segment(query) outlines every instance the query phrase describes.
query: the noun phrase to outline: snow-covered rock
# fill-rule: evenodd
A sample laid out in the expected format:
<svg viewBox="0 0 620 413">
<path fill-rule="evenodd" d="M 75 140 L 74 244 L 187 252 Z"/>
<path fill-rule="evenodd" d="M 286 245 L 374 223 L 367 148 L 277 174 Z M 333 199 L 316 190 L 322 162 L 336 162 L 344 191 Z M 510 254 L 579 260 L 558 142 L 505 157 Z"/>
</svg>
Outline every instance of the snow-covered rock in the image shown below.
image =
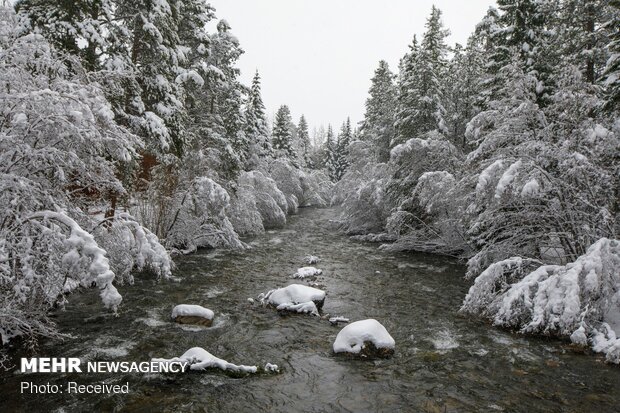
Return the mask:
<svg viewBox="0 0 620 413">
<path fill-rule="evenodd" d="M 602 238 L 591 246 L 586 253 L 573 262 L 566 265 L 536 265 L 534 261 L 515 257 L 492 264 L 476 278 L 465 299 L 461 311 L 486 317 L 492 320 L 495 325 L 518 329 L 525 333 L 535 333 L 570 338 L 573 343 L 581 345 L 590 344 L 595 351 L 605 353 L 608 362 L 620 363 L 620 258 L 620 241 Z"/>
<path fill-rule="evenodd" d="M 257 373 L 257 366 L 236 365 L 228 362 L 213 355 L 204 349 L 199 347 L 195 347 L 188 350 L 181 356 L 169 359 L 157 358 L 152 359 L 153 362 L 162 363 L 177 363 L 184 362 L 189 364 L 189 370 L 198 371 L 203 371 L 209 369 L 218 369 L 235 373 Z"/>
<path fill-rule="evenodd" d="M 301 309 L 307 310 L 309 307 L 309 301 L 313 303 L 317 312 L 322 308 L 326 296 L 326 292 L 313 287 L 297 284 L 292 284 L 286 287 L 272 290 L 259 296 L 262 303 L 275 306 L 279 309 L 286 310 L 291 310 L 297 312 Z M 305 306 L 297 306 L 301 304 Z"/>
<path fill-rule="evenodd" d="M 309 267 L 303 267 L 298 269 L 296 273 L 293 276 L 293 278 L 304 279 L 304 278 L 313 277 L 322 274 L 322 270 L 311 266 L 307 266 Z"/>
<path fill-rule="evenodd" d="M 283 303 L 277 306 L 277 310 L 282 311 L 288 311 L 293 312 L 310 314 L 315 316 L 319 316 L 318 310 L 314 302 L 308 301 L 309 302 L 298 303 L 300 304 L 287 303 Z"/>
<path fill-rule="evenodd" d="M 307 255 L 309 256 L 304 257 L 304 262 L 309 265 L 313 265 L 318 263 L 320 262 L 320 258 L 317 256 L 311 255 Z"/>
<path fill-rule="evenodd" d="M 340 316 L 337 316 L 329 318 L 329 322 L 333 325 L 337 325 L 339 323 L 349 323 L 350 320 L 347 318 Z"/>
<path fill-rule="evenodd" d="M 181 304 L 174 307 L 171 316 L 174 321 L 181 324 L 195 324 L 207 326 L 211 326 L 214 318 L 214 312 L 211 310 L 198 305 Z"/>
<path fill-rule="evenodd" d="M 390 357 L 394 352 L 395 342 L 383 325 L 376 320 L 372 319 L 368 319 L 354 322 L 346 326 L 339 332 L 333 345 L 333 349 L 335 353 L 347 353 L 364 357 Z"/>
</svg>

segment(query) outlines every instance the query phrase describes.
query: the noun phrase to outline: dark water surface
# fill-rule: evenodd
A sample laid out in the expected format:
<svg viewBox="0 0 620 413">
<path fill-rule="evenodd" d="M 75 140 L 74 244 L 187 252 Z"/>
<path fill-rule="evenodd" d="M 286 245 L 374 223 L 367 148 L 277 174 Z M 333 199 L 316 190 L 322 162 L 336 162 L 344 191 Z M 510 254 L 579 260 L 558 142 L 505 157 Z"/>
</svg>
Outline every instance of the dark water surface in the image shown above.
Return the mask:
<svg viewBox="0 0 620 413">
<path fill-rule="evenodd" d="M 66 310 L 56 315 L 61 330 L 75 336 L 62 342 L 44 343 L 40 356 L 81 358 L 91 360 L 147 361 L 154 357 L 175 357 L 196 345 L 233 363 L 262 366 L 267 362 L 280 365 L 281 374 L 259 374 L 239 378 L 213 372 L 169 376 L 134 374 L 33 374 L 3 373 L 0 377 L 0 412 L 60 411 L 65 412 L 108 411 L 154 412 L 159 411 L 232 412 L 454 412 L 484 411 L 529 412 L 612 412 L 620 410 L 620 367 L 605 365 L 599 357 L 574 353 L 560 341 L 525 337 L 498 330 L 479 321 L 464 318 L 456 314 L 470 283 L 463 279 L 464 267 L 447 258 L 419 254 L 392 254 L 378 250 L 377 245 L 355 242 L 338 233 L 329 221 L 337 216 L 336 210 L 302 209 L 285 227 L 249 241 L 253 248 L 246 252 L 205 251 L 178 259 L 175 274 L 181 282 L 138 279 L 134 285 L 119 288 L 124 300 L 119 318 L 112 317 L 102 309 L 95 291 L 72 296 Z M 323 275 L 318 279 L 328 293 L 323 312 L 356 320 L 373 317 L 383 323 L 396 341 L 396 355 L 388 360 L 358 361 L 332 355 L 331 346 L 340 328 L 308 315 L 280 316 L 275 310 L 251 304 L 246 300 L 268 290 L 295 282 L 289 276 L 303 265 L 302 258 L 309 253 L 320 256 Z M 67 380 L 85 384 L 103 381 L 110 384 L 129 382 L 129 395 L 20 395 L 21 381 L 66 385 Z M 183 326 L 168 322 L 172 306 L 182 303 L 199 304 L 216 311 L 216 321 L 211 329 Z"/>
</svg>

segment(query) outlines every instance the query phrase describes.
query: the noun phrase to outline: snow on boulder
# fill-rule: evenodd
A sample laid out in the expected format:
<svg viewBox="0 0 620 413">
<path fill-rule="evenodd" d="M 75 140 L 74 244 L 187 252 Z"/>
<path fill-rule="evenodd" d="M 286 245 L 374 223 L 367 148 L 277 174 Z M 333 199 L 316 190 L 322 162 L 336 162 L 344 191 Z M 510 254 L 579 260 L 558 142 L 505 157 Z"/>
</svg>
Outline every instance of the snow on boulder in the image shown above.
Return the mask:
<svg viewBox="0 0 620 413">
<path fill-rule="evenodd" d="M 182 324 L 194 324 L 206 326 L 208 327 L 212 325 L 214 315 L 213 311 L 198 305 L 181 304 L 174 307 L 172 311 L 172 319 L 176 322 Z"/>
<path fill-rule="evenodd" d="M 316 264 L 320 262 L 320 258 L 316 256 L 312 255 L 307 255 L 309 256 L 304 257 L 304 262 L 309 265 L 311 265 Z"/>
<path fill-rule="evenodd" d="M 170 359 L 156 358 L 152 359 L 152 362 L 161 363 L 188 363 L 189 367 L 189 370 L 198 371 L 204 371 L 210 369 L 218 369 L 234 373 L 257 373 L 257 366 L 236 365 L 228 362 L 213 355 L 204 349 L 199 347 L 195 347 L 188 350 L 181 356 Z"/>
<path fill-rule="evenodd" d="M 296 273 L 293 276 L 293 278 L 303 279 L 305 278 L 314 277 L 318 275 L 322 274 L 322 270 L 311 266 L 307 266 L 309 267 L 303 267 L 298 269 Z"/>
<path fill-rule="evenodd" d="M 345 353 L 363 357 L 390 357 L 394 352 L 395 342 L 383 325 L 373 319 L 368 319 L 354 322 L 346 326 L 339 332 L 333 345 L 333 349 L 335 353 Z"/>
<path fill-rule="evenodd" d="M 283 303 L 277 306 L 277 310 L 282 311 L 286 311 L 293 312 L 310 314 L 314 316 L 319 316 L 318 310 L 314 302 L 308 301 L 309 302 L 298 303 L 300 304 L 287 303 Z"/>
<path fill-rule="evenodd" d="M 259 298 L 263 304 L 273 305 L 277 307 L 284 305 L 282 309 L 289 309 L 296 308 L 292 311 L 297 311 L 300 307 L 294 307 L 295 305 L 304 304 L 311 302 L 315 305 L 317 312 L 322 308 L 325 299 L 326 293 L 325 291 L 315 288 L 298 284 L 292 284 L 286 287 L 272 290 L 265 294 L 261 294 Z M 307 304 L 304 308 L 308 308 Z"/>
<path fill-rule="evenodd" d="M 595 351 L 604 353 L 608 362 L 620 363 L 620 265 L 620 241 L 602 238 L 587 249 L 586 253 L 567 265 L 541 265 L 532 260 L 515 257 L 492 264 L 476 278 L 464 301 L 461 312 L 479 315 L 491 319 L 495 325 L 517 329 L 522 332 L 570 338 L 574 344 L 582 345 L 589 344 Z"/>
</svg>

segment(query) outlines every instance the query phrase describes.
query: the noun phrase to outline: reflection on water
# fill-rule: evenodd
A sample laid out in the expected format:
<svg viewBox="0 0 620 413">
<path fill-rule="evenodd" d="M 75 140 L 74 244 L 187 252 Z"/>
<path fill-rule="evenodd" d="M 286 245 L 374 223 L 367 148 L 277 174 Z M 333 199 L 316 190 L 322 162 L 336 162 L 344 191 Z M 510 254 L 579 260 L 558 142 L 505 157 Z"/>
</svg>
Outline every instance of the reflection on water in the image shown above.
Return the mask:
<svg viewBox="0 0 620 413">
<path fill-rule="evenodd" d="M 416 411 L 439 412 L 485 411 L 556 411 L 560 412 L 617 411 L 620 401 L 620 368 L 603 364 L 599 357 L 572 353 L 563 342 L 520 336 L 497 330 L 479 321 L 463 318 L 456 314 L 468 287 L 462 266 L 450 259 L 420 254 L 391 254 L 377 250 L 377 245 L 355 242 L 337 233 L 328 221 L 336 216 L 335 210 L 301 209 L 284 230 L 272 231 L 251 241 L 252 249 L 245 252 L 205 251 L 179 259 L 175 276 L 183 278 L 181 282 L 156 282 L 151 279 L 137 279 L 135 285 L 119 288 L 125 300 L 119 318 L 108 317 L 101 307 L 94 291 L 71 297 L 71 304 L 56 318 L 62 330 L 75 336 L 62 343 L 45 343 L 41 349 L 41 356 L 110 360 L 146 361 L 153 357 L 174 357 L 197 345 L 233 363 L 263 366 L 268 362 L 280 365 L 281 374 L 234 378 L 218 373 L 188 374 L 183 376 L 82 374 L 78 375 L 3 373 L 0 377 L 0 411 L 102 411 L 293 412 L 333 412 Z M 359 361 L 333 356 L 330 348 L 340 327 L 309 316 L 280 316 L 276 311 L 251 303 L 247 299 L 273 288 L 296 282 L 289 278 L 309 254 L 320 256 L 323 273 L 317 280 L 329 292 L 322 312 L 357 320 L 372 317 L 383 323 L 396 341 L 396 355 L 389 360 Z M 80 382 L 130 383 L 130 395 L 81 396 L 63 394 L 43 396 L 19 395 L 19 383 L 24 380 L 40 383 L 65 384 L 68 379 Z M 182 303 L 200 304 L 217 312 L 213 328 L 182 326 L 168 322 L 172 306 Z"/>
</svg>

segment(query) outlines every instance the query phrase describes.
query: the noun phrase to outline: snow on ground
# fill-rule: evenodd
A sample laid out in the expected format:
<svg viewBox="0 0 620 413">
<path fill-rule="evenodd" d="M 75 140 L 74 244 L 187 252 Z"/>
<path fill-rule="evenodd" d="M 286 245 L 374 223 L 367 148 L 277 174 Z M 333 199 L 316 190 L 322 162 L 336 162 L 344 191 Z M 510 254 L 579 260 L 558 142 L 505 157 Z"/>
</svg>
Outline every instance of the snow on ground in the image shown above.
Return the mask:
<svg viewBox="0 0 620 413">
<path fill-rule="evenodd" d="M 303 267 L 298 269 L 296 273 L 293 276 L 293 278 L 304 279 L 304 278 L 313 277 L 322 274 L 322 270 L 311 266 L 307 266 L 309 267 Z"/>
<path fill-rule="evenodd" d="M 178 317 L 199 317 L 211 320 L 214 318 L 214 313 L 213 311 L 198 305 L 181 304 L 174 307 L 172 311 L 172 318 L 174 319 Z"/>
<path fill-rule="evenodd" d="M 346 326 L 339 332 L 333 345 L 333 349 L 335 353 L 348 353 L 359 354 L 367 345 L 367 343 L 371 343 L 378 349 L 388 349 L 393 351 L 395 347 L 395 342 L 383 325 L 376 320 L 372 319 L 368 319 L 354 322 Z"/>
<path fill-rule="evenodd" d="M 257 366 L 236 365 L 228 362 L 213 355 L 204 349 L 199 347 L 194 347 L 185 352 L 182 356 L 170 359 L 156 358 L 152 359 L 153 362 L 164 363 L 174 363 L 185 362 L 189 363 L 189 370 L 202 371 L 213 368 L 238 373 L 257 373 Z"/>
</svg>

